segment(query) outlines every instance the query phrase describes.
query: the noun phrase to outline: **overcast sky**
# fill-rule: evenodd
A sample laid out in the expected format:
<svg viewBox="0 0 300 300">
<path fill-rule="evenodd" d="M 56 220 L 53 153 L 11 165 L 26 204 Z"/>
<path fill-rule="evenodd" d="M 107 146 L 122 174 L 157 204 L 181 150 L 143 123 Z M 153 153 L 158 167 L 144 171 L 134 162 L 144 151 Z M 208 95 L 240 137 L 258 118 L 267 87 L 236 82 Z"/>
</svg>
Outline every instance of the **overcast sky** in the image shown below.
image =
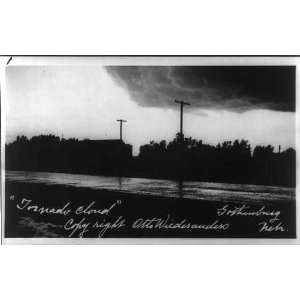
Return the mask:
<svg viewBox="0 0 300 300">
<path fill-rule="evenodd" d="M 139 146 L 152 140 L 158 141 L 162 139 L 171 140 L 179 130 L 179 107 L 174 102 L 174 98 L 192 103 L 184 111 L 184 134 L 211 144 L 234 139 L 248 139 L 252 146 L 272 144 L 277 149 L 279 144 L 285 149 L 295 144 L 295 67 L 218 67 L 134 66 L 12 66 L 7 66 L 6 87 L 7 94 L 6 117 L 6 138 L 9 143 L 18 135 L 54 134 L 68 138 L 110 139 L 119 137 L 119 124 L 116 119 L 123 118 L 129 120 L 124 126 L 123 136 L 125 141 L 133 145 L 134 154 L 138 154 Z"/>
</svg>

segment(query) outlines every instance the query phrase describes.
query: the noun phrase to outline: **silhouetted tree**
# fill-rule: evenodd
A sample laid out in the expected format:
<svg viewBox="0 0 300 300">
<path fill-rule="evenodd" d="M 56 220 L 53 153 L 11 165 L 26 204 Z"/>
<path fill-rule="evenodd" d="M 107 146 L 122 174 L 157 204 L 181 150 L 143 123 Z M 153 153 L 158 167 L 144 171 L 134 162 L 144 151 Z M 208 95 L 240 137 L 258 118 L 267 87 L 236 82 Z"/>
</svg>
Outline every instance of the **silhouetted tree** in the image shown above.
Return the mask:
<svg viewBox="0 0 300 300">
<path fill-rule="evenodd" d="M 183 137 L 178 133 L 174 139 L 168 143 L 164 140 L 158 142 L 152 141 L 148 144 L 140 146 L 140 156 L 133 158 L 131 152 L 131 146 L 119 140 L 101 141 L 70 139 L 62 139 L 53 135 L 45 135 L 35 136 L 29 139 L 25 136 L 18 136 L 16 140 L 6 146 L 6 170 L 23 170 L 76 173 L 117 175 L 175 179 L 241 183 L 247 183 L 273 185 L 295 186 L 296 168 L 296 153 L 294 149 L 290 148 L 280 153 L 275 153 L 273 146 L 256 146 L 252 154 L 250 144 L 245 140 L 225 141 L 214 146 L 205 143 L 201 140 Z"/>
</svg>

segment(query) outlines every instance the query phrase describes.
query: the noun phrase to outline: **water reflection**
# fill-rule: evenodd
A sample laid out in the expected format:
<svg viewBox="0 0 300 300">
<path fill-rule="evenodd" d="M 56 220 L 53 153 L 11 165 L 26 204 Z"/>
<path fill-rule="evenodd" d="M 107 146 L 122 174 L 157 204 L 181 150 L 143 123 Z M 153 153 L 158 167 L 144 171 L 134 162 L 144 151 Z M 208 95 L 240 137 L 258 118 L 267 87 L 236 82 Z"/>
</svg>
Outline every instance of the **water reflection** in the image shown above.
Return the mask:
<svg viewBox="0 0 300 300">
<path fill-rule="evenodd" d="M 180 179 L 177 183 L 178 195 L 179 199 L 182 199 L 183 197 L 183 181 L 181 180 Z"/>
<path fill-rule="evenodd" d="M 40 172 L 7 171 L 5 175 L 7 181 L 16 181 L 32 183 L 42 183 L 48 185 L 56 184 L 77 187 L 82 187 L 96 189 L 104 189 L 114 191 L 121 191 L 125 193 L 130 193 L 148 195 L 155 195 L 182 199 L 187 198 L 193 199 L 218 201 L 225 200 L 245 201 L 287 200 L 295 199 L 295 189 L 283 187 L 247 185 L 243 184 L 215 183 L 211 182 L 189 181 L 178 181 L 157 179 L 121 177 L 99 176 L 75 174 Z"/>
<path fill-rule="evenodd" d="M 122 189 L 123 177 L 120 177 L 119 175 L 118 180 L 118 187 L 121 192 Z"/>
</svg>

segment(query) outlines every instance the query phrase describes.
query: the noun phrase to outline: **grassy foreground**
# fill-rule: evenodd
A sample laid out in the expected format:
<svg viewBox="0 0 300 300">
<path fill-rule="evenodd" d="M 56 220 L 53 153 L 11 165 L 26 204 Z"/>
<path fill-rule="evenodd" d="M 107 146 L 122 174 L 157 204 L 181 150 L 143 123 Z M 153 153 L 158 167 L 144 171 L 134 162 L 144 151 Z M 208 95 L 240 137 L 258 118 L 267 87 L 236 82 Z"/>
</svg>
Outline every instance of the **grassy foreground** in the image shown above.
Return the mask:
<svg viewBox="0 0 300 300">
<path fill-rule="evenodd" d="M 185 238 L 189 237 L 210 238 L 296 238 L 296 200 L 270 201 L 250 203 L 224 203 L 224 201 L 210 201 L 190 199 L 179 199 L 146 195 L 128 194 L 119 192 L 62 186 L 56 185 L 48 186 L 44 184 L 36 183 L 6 182 L 5 191 L 5 237 L 9 238 L 20 237 L 70 237 L 74 238 L 83 237 L 132 238 L 145 237 L 149 238 L 154 237 L 168 238 L 175 237 Z M 227 214 L 217 215 L 227 205 L 228 210 L 238 209 L 245 205 L 244 211 L 251 212 L 256 212 L 260 210 L 271 212 L 280 212 L 279 219 L 274 221 L 269 216 L 237 215 L 231 216 Z M 263 231 L 265 221 L 267 226 Z M 67 214 L 62 214 L 69 210 Z"/>
</svg>

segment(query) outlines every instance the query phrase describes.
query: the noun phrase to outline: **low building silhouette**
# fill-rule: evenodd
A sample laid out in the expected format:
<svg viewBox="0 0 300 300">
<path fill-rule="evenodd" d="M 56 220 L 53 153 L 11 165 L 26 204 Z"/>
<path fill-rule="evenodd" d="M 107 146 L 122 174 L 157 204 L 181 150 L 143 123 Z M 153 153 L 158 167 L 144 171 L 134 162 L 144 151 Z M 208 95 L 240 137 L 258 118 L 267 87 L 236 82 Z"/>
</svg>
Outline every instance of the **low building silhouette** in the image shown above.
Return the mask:
<svg viewBox="0 0 300 300">
<path fill-rule="evenodd" d="M 85 144 L 91 149 L 95 150 L 100 155 L 104 155 L 110 158 L 117 159 L 124 159 L 124 160 L 132 158 L 132 145 L 128 144 L 127 144 L 123 141 L 119 139 L 109 139 L 105 140 L 84 140 L 79 142 L 83 143 L 87 143 Z"/>
<path fill-rule="evenodd" d="M 125 170 L 129 167 L 132 157 L 132 145 L 126 144 L 122 140 L 118 139 L 110 139 L 108 140 L 87 140 L 79 141 L 79 151 L 80 155 L 86 156 L 82 160 L 83 163 L 78 171 L 84 170 L 85 173 L 91 173 L 119 175 L 124 173 Z"/>
<path fill-rule="evenodd" d="M 64 139 L 51 135 L 44 135 L 28 139 L 25 137 L 18 137 L 16 141 L 6 146 L 6 169 L 15 170 L 49 171 L 56 172 L 64 172 L 94 174 L 121 175 L 129 168 L 132 158 L 132 146 L 118 139 L 106 140 L 90 140 Z"/>
</svg>

